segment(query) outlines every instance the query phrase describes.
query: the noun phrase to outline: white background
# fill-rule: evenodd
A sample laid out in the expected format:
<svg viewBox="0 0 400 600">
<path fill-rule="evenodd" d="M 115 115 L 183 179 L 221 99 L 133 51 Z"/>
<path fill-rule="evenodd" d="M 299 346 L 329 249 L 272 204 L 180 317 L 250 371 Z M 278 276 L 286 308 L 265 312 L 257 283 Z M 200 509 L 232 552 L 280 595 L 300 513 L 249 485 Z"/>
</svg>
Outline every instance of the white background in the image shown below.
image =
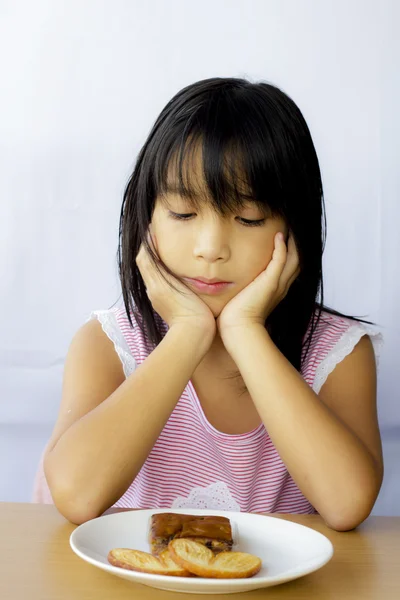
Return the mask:
<svg viewBox="0 0 400 600">
<path fill-rule="evenodd" d="M 395 0 L 157 0 L 72 0 L 0 1 L 0 299 L 0 500 L 29 501 L 36 463 L 55 421 L 60 400 L 63 364 L 71 338 L 93 309 L 108 308 L 121 296 L 116 265 L 118 223 L 123 191 L 138 152 L 162 106 L 183 86 L 211 76 L 235 76 L 274 83 L 291 96 L 300 107 L 310 127 L 320 161 L 328 219 L 328 237 L 324 263 L 327 304 L 350 314 L 363 316 L 381 325 L 385 340 L 379 375 L 379 413 L 386 458 L 386 479 L 375 510 L 379 514 L 400 514 L 400 426 L 399 377 L 400 331 L 397 310 L 400 294 L 398 262 L 400 258 L 399 148 L 400 130 L 399 35 L 400 3 Z"/>
</svg>

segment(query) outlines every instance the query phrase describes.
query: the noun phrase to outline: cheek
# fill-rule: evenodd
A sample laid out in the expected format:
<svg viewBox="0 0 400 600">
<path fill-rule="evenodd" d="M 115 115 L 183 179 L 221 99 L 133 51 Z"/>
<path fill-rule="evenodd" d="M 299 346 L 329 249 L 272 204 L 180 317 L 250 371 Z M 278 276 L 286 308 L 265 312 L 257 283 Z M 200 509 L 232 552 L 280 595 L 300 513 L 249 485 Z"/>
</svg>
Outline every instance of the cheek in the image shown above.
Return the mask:
<svg viewBox="0 0 400 600">
<path fill-rule="evenodd" d="M 273 253 L 275 248 L 275 237 L 278 232 L 282 232 L 286 238 L 288 234 L 288 228 L 284 221 L 277 221 L 272 224 L 262 244 L 260 244 L 260 250 L 263 254 L 263 258 L 265 265 L 264 269 L 268 265 L 272 258 Z"/>
<path fill-rule="evenodd" d="M 155 235 L 157 242 L 156 248 L 161 259 L 171 270 L 176 270 L 182 260 L 182 244 L 178 242 L 176 235 L 170 235 L 168 230 L 165 227 L 162 232 L 155 233 Z"/>
<path fill-rule="evenodd" d="M 260 273 L 266 269 L 272 259 L 274 248 L 274 236 L 280 231 L 284 231 L 284 229 L 275 224 L 268 232 L 261 236 L 250 246 L 244 246 L 238 254 L 241 266 L 240 271 L 243 278 L 242 280 L 246 285 L 255 279 Z"/>
<path fill-rule="evenodd" d="M 269 236 L 261 240 L 258 240 L 258 243 L 242 253 L 244 260 L 245 268 L 253 277 L 255 273 L 258 274 L 267 267 L 272 258 L 272 256 L 274 249 L 274 237 Z"/>
</svg>

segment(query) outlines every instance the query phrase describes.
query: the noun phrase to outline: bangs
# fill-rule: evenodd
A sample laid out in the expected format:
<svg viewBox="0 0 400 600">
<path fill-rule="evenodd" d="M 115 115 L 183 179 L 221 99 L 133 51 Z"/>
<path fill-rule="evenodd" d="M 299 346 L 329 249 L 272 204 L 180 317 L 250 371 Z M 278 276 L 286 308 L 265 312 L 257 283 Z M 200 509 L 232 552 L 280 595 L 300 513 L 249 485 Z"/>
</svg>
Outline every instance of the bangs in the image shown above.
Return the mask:
<svg viewBox="0 0 400 600">
<path fill-rule="evenodd" d="M 217 213 L 224 216 L 242 209 L 249 202 L 256 202 L 252 188 L 243 169 L 242 158 L 237 150 L 218 150 L 214 147 L 205 147 L 204 140 L 200 134 L 189 138 L 173 151 L 164 164 L 160 165 L 160 169 L 155 172 L 155 185 L 156 193 L 162 203 L 168 204 L 168 195 L 177 195 L 188 201 L 197 211 L 203 206 L 210 203 Z"/>
<path fill-rule="evenodd" d="M 282 172 L 286 170 L 285 159 L 288 154 L 285 148 L 279 148 L 279 141 L 273 136 L 265 110 L 256 110 L 257 105 L 236 99 L 231 96 L 220 97 L 206 106 L 207 110 L 201 106 L 181 125 L 167 126 L 158 138 L 159 142 L 153 153 L 152 189 L 162 203 L 168 204 L 168 194 L 176 194 L 187 200 L 198 210 L 206 203 L 210 203 L 217 213 L 224 216 L 242 209 L 250 202 L 256 204 L 264 213 L 275 216 L 285 216 L 286 194 L 281 184 Z"/>
</svg>

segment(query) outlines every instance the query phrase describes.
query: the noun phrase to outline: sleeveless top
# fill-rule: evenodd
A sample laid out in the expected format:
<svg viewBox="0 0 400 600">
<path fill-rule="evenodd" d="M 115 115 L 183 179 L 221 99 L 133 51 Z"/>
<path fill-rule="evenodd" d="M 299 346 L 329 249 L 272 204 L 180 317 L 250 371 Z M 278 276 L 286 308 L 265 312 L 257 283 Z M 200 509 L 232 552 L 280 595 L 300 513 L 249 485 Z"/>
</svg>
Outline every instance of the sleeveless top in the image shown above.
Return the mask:
<svg viewBox="0 0 400 600">
<path fill-rule="evenodd" d="M 187 385 L 155 444 L 137 476 L 123 495 L 113 506 L 129 508 L 203 508 L 249 512 L 312 513 L 317 512 L 294 482 L 273 444 L 263 423 L 253 430 L 242 434 L 229 434 L 218 431 L 208 422 L 190 379 Z M 335 366 L 352 351 L 363 335 L 369 334 L 378 360 L 382 337 L 374 327 L 327 313 L 323 311 L 301 371 L 302 376 L 317 394 Z M 91 313 L 89 319 L 98 319 L 105 333 L 113 343 L 127 378 L 144 361 L 154 348 L 154 344 L 142 333 L 132 314 L 133 329 L 130 324 L 124 306 L 107 310 L 98 310 Z M 53 503 L 44 475 L 42 455 L 35 481 L 33 502 Z M 168 330 L 168 325 L 156 314 L 156 319 L 165 335 Z"/>
</svg>

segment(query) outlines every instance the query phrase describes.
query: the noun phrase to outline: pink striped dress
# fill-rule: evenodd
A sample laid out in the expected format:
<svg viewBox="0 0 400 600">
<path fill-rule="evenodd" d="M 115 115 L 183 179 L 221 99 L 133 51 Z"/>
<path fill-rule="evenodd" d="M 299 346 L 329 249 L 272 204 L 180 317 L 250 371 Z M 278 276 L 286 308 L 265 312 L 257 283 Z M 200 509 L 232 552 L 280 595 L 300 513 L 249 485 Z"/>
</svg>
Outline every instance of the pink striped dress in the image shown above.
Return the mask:
<svg viewBox="0 0 400 600">
<path fill-rule="evenodd" d="M 113 506 L 130 508 L 204 508 L 250 512 L 315 513 L 315 509 L 299 490 L 281 459 L 263 424 L 248 433 L 233 435 L 219 432 L 208 421 L 190 380 L 138 475 L 124 494 Z M 378 358 L 382 335 L 373 327 L 323 312 L 302 370 L 305 381 L 318 393 L 326 379 L 340 361 L 350 353 L 363 335 L 370 335 Z M 98 318 L 105 333 L 113 342 L 127 377 L 146 359 L 153 349 L 153 345 L 141 332 L 135 320 L 131 329 L 124 307 L 117 307 L 110 310 L 94 311 L 89 318 Z M 36 477 L 33 501 L 51 503 L 52 499 L 44 476 L 42 458 Z M 164 334 L 168 329 L 167 324 L 156 314 Z"/>
</svg>

